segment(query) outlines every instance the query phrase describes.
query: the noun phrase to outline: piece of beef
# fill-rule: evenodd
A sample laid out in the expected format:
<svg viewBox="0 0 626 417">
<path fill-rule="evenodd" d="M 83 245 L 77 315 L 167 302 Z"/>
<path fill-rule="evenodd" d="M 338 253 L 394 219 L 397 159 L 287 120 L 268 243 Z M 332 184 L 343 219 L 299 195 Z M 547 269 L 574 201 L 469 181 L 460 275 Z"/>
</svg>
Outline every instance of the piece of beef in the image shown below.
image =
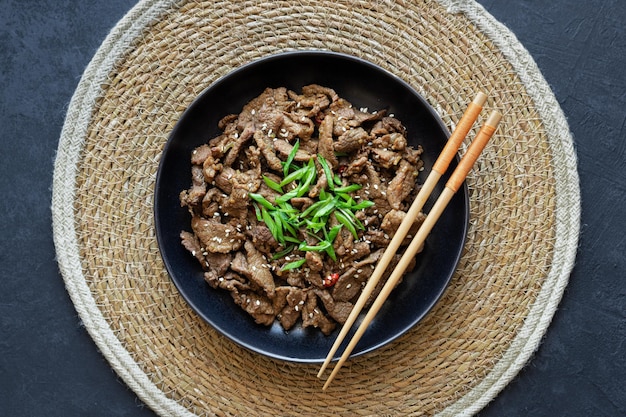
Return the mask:
<svg viewBox="0 0 626 417">
<path fill-rule="evenodd" d="M 367 178 L 363 188 L 364 198 L 365 198 L 375 203 L 374 211 L 377 213 L 385 213 L 389 211 L 393 207 L 391 207 L 387 197 L 387 192 L 386 188 L 382 182 L 379 174 L 369 160 L 365 167 L 365 173 Z"/>
<path fill-rule="evenodd" d="M 421 170 L 425 164 L 421 158 L 423 151 L 422 147 L 418 146 L 417 148 L 408 147 L 404 150 L 402 154 L 404 159 L 414 166 L 417 170 Z"/>
<path fill-rule="evenodd" d="M 264 223 L 260 223 L 252 227 L 245 232 L 246 236 L 250 239 L 255 247 L 260 251 L 265 254 L 269 256 L 276 252 L 277 248 L 279 247 L 279 243 L 276 241 L 268 227 Z"/>
<path fill-rule="evenodd" d="M 315 288 L 313 291 L 319 298 L 322 302 L 326 310 L 331 317 L 340 324 L 344 324 L 346 321 L 353 307 L 352 303 L 345 301 L 341 301 L 335 300 L 327 290 L 323 290 Z"/>
<path fill-rule="evenodd" d="M 367 153 L 362 153 L 357 157 L 350 162 L 345 168 L 341 174 L 344 177 L 349 177 L 361 173 L 367 164 L 368 162 L 368 158 Z"/>
<path fill-rule="evenodd" d="M 213 219 L 205 219 L 194 215 L 191 222 L 192 229 L 208 253 L 209 252 L 226 253 L 239 250 L 245 240 L 245 236 L 231 225 L 222 223 Z"/>
<path fill-rule="evenodd" d="M 286 159 L 293 149 L 293 145 L 283 139 L 276 139 L 273 143 L 275 149 L 280 155 Z M 308 162 L 313 156 L 312 154 L 302 149 L 298 149 L 293 159 L 298 162 Z"/>
<path fill-rule="evenodd" d="M 314 272 L 318 272 L 322 270 L 323 268 L 323 261 L 321 255 L 317 252 L 311 251 L 307 251 L 305 255 L 306 263 L 307 266 Z"/>
<path fill-rule="evenodd" d="M 289 287 L 289 291 L 286 297 L 287 303 L 280 312 L 278 317 L 283 329 L 288 330 L 292 328 L 300 318 L 302 314 L 302 310 L 306 300 L 307 296 L 306 292 L 299 288 Z"/>
<path fill-rule="evenodd" d="M 370 132 L 372 135 L 379 136 L 396 132 L 405 135 L 406 133 L 406 129 L 398 119 L 389 116 L 385 116 L 378 122 L 373 126 Z"/>
<path fill-rule="evenodd" d="M 273 148 L 272 141 L 263 131 L 258 130 L 254 133 L 253 137 L 257 145 L 265 159 L 267 163 L 270 168 L 276 171 L 280 171 L 282 168 L 281 160 L 277 156 Z"/>
<path fill-rule="evenodd" d="M 206 218 L 212 218 L 221 216 L 220 208 L 226 195 L 221 192 L 218 188 L 210 188 L 205 195 L 202 201 L 201 206 L 201 215 Z"/>
<path fill-rule="evenodd" d="M 182 231 L 180 234 L 181 242 L 186 249 L 190 252 L 192 256 L 196 258 L 203 268 L 206 268 L 205 263 L 205 258 L 203 254 L 204 251 L 198 238 L 194 234 L 187 231 Z"/>
<path fill-rule="evenodd" d="M 236 172 L 233 168 L 229 167 L 224 167 L 220 173 L 216 176 L 214 181 L 216 186 L 225 193 L 230 193 L 232 189 L 232 179 Z"/>
<path fill-rule="evenodd" d="M 202 172 L 202 168 L 197 165 L 192 165 L 191 171 L 192 181 L 192 185 L 189 190 L 185 190 L 180 193 L 180 200 L 182 206 L 194 207 L 201 201 L 206 193 L 207 189 Z"/>
<path fill-rule="evenodd" d="M 405 160 L 402 160 L 399 165 L 398 169 L 395 176 L 388 185 L 387 192 L 387 199 L 391 207 L 397 210 L 401 208 L 402 201 L 409 195 L 416 185 L 416 182 L 418 171 L 414 165 Z"/>
<path fill-rule="evenodd" d="M 262 324 L 268 326 L 272 325 L 275 319 L 276 315 L 274 310 L 272 301 L 266 296 L 251 290 L 245 290 L 243 291 L 231 291 L 231 294 L 234 301 L 245 310 L 248 314 L 252 316 L 257 324 Z"/>
<path fill-rule="evenodd" d="M 332 133 L 334 120 L 332 115 L 327 115 L 322 121 L 319 127 L 318 153 L 326 160 L 331 168 L 335 169 L 338 165 L 338 161 L 335 155 L 335 151 L 333 143 L 333 135 Z"/>
<path fill-rule="evenodd" d="M 223 276 L 218 274 L 213 270 L 204 273 L 204 279 L 212 288 L 217 289 L 221 289 L 229 291 L 232 293 L 238 293 L 241 291 L 250 291 L 250 286 L 246 283 L 244 279 L 238 275 L 232 272 L 228 272 Z"/>
<path fill-rule="evenodd" d="M 393 237 L 406 215 L 404 211 L 393 209 L 385 215 L 381 224 L 381 228 L 388 236 Z M 414 220 L 408 232 L 405 240 L 405 244 L 408 244 L 415 235 L 426 217 L 421 211 Z"/>
<path fill-rule="evenodd" d="M 315 327 L 320 329 L 324 335 L 329 335 L 335 329 L 336 323 L 330 320 L 318 307 L 317 300 L 317 296 L 314 292 L 309 290 L 307 293 L 306 301 L 302 307 L 302 313 L 301 315 L 303 323 L 303 327 Z"/>
<path fill-rule="evenodd" d="M 376 163 L 384 168 L 390 168 L 395 167 L 399 164 L 402 159 L 402 155 L 398 153 L 388 149 L 372 148 L 371 150 L 372 158 Z"/>
<path fill-rule="evenodd" d="M 292 142 L 297 138 L 302 140 L 308 142 L 311 138 L 315 130 L 315 124 L 310 118 L 302 114 L 292 113 L 285 113 L 285 116 L 283 120 L 283 124 L 280 129 L 278 135 L 279 138 Z"/>
<path fill-rule="evenodd" d="M 229 143 L 230 147 L 227 155 L 223 162 L 223 165 L 228 167 L 232 166 L 239 154 L 241 150 L 248 142 L 253 136 L 256 130 L 254 122 L 250 121 L 244 128 L 241 132 L 233 132 L 232 136 L 229 139 Z"/>
<path fill-rule="evenodd" d="M 248 278 L 262 289 L 269 298 L 273 297 L 275 288 L 275 284 L 273 276 L 269 269 L 269 266 L 267 260 L 261 252 L 257 250 L 251 241 L 246 240 L 244 246 L 247 256 L 247 260 L 249 272 Z"/>
<path fill-rule="evenodd" d="M 372 146 L 376 148 L 386 149 L 390 149 L 396 151 L 404 151 L 407 146 L 407 141 L 405 137 L 401 133 L 393 132 L 375 138 L 372 142 Z"/>
<path fill-rule="evenodd" d="M 211 150 L 208 144 L 204 144 L 192 150 L 191 163 L 194 165 L 203 165 L 207 157 L 211 154 Z"/>
<path fill-rule="evenodd" d="M 370 140 L 370 136 L 366 130 L 361 127 L 357 127 L 349 129 L 341 134 L 338 138 L 334 145 L 334 150 L 337 152 L 344 152 L 348 153 L 357 151 L 363 146 L 367 144 Z"/>
</svg>

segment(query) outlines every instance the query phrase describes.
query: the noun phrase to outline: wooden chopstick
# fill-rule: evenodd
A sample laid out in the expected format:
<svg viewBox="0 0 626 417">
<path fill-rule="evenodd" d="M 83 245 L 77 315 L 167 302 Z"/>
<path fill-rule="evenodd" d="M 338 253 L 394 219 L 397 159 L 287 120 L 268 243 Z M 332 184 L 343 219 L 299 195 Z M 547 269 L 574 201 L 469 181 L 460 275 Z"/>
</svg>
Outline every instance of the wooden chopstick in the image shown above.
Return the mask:
<svg viewBox="0 0 626 417">
<path fill-rule="evenodd" d="M 497 128 L 501 118 L 501 113 L 494 111 L 481 128 L 457 167 L 446 184 L 444 189 L 408 247 L 390 276 L 362 322 L 355 333 L 323 387 L 325 391 L 350 354 L 371 322 L 382 306 L 410 263 L 454 195 L 462 185 L 468 173 Z"/>
<path fill-rule="evenodd" d="M 383 254 L 362 292 L 329 352 L 316 377 L 320 378 L 347 334 L 356 320 L 364 306 L 408 232 L 413 223 L 441 177 L 448 168 L 450 163 L 456 154 L 461 144 L 474 124 L 488 97 L 484 93 L 479 92 L 464 113 L 432 168 L 430 173 L 393 237 L 389 245 Z"/>
</svg>

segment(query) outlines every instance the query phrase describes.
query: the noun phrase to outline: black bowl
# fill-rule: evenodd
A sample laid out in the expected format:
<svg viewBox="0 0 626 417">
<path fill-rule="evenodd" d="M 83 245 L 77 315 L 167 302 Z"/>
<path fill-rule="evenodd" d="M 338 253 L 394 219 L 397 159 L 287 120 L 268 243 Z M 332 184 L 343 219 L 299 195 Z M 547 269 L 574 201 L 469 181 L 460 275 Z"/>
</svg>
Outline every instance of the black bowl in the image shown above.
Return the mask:
<svg viewBox="0 0 626 417">
<path fill-rule="evenodd" d="M 274 358 L 296 362 L 318 363 L 324 360 L 339 331 L 325 337 L 318 329 L 297 327 L 287 332 L 277 323 L 270 327 L 255 324 L 252 318 L 235 304 L 227 291 L 211 289 L 203 280 L 203 272 L 196 260 L 182 247 L 179 235 L 182 230 L 190 230 L 190 217 L 186 209 L 180 206 L 179 193 L 190 186 L 190 155 L 193 149 L 220 133 L 216 124 L 224 115 L 240 112 L 243 106 L 267 87 L 285 87 L 299 92 L 302 86 L 314 83 L 330 87 L 357 107 L 368 107 L 370 111 L 384 109 L 395 115 L 407 128 L 409 145 L 423 145 L 425 168 L 421 175 L 422 182 L 448 139 L 448 132 L 437 115 L 424 99 L 402 80 L 372 63 L 347 55 L 318 51 L 285 52 L 258 60 L 233 71 L 217 81 L 203 92 L 183 114 L 171 134 L 162 155 L 156 181 L 154 208 L 158 244 L 168 273 L 183 297 L 197 314 L 221 333 L 235 342 L 258 353 Z M 390 342 L 404 333 L 422 319 L 442 295 L 459 261 L 466 235 L 469 212 L 468 190 L 464 186 L 454 197 L 427 239 L 423 252 L 417 255 L 417 266 L 392 293 L 353 351 L 353 356 L 369 352 Z M 427 211 L 442 189 L 448 176 L 444 176 L 426 206 Z M 450 172 L 456 167 L 456 160 L 450 165 Z"/>
</svg>

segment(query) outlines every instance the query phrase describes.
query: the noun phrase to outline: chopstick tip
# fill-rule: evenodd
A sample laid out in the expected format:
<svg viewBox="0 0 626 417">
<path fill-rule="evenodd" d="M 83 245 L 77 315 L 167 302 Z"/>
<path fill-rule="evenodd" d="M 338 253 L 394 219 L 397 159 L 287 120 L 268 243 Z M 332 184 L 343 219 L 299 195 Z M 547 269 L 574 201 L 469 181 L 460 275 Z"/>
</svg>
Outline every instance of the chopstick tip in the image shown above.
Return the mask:
<svg viewBox="0 0 626 417">
<path fill-rule="evenodd" d="M 487 95 L 486 94 L 482 92 L 478 92 L 476 96 L 473 101 L 476 104 L 482 107 L 485 103 L 487 99 Z"/>
<path fill-rule="evenodd" d="M 485 124 L 496 127 L 499 123 L 502 117 L 502 114 L 496 110 L 494 110 L 490 115 L 485 123 Z"/>
</svg>

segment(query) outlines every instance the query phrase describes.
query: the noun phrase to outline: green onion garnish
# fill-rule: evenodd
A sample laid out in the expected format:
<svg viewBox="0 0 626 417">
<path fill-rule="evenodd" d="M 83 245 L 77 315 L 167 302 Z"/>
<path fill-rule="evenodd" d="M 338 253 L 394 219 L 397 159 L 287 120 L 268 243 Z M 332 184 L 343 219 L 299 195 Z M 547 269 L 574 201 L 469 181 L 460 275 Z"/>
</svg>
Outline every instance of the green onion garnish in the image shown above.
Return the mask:
<svg viewBox="0 0 626 417">
<path fill-rule="evenodd" d="M 326 177 L 327 187 L 321 189 L 317 200 L 302 212 L 291 204 L 291 199 L 304 196 L 317 179 L 317 170 L 313 159 L 303 166 L 297 166 L 293 161 L 300 145 L 297 141 L 283 166 L 283 178 L 279 183 L 264 175 L 263 180 L 268 187 L 281 194 L 273 204 L 260 194 L 250 193 L 257 219 L 264 222 L 275 239 L 283 248 L 272 257 L 273 260 L 280 259 L 294 250 L 324 252 L 335 262 L 336 258 L 333 243 L 343 226 L 358 240 L 358 230 L 364 230 L 364 227 L 355 214 L 358 210 L 366 209 L 374 205 L 372 201 L 362 200 L 357 204 L 350 194 L 363 188 L 358 184 L 343 185 L 339 175 L 334 175 L 330 166 L 323 156 L 316 155 Z M 283 265 L 282 270 L 299 268 L 307 260 L 302 259 Z M 303 232 L 319 241 L 317 245 L 311 245 L 301 238 Z M 333 214 L 339 224 L 329 228 L 330 219 Z M 285 192 L 284 186 L 289 186 L 290 191 Z"/>
</svg>

